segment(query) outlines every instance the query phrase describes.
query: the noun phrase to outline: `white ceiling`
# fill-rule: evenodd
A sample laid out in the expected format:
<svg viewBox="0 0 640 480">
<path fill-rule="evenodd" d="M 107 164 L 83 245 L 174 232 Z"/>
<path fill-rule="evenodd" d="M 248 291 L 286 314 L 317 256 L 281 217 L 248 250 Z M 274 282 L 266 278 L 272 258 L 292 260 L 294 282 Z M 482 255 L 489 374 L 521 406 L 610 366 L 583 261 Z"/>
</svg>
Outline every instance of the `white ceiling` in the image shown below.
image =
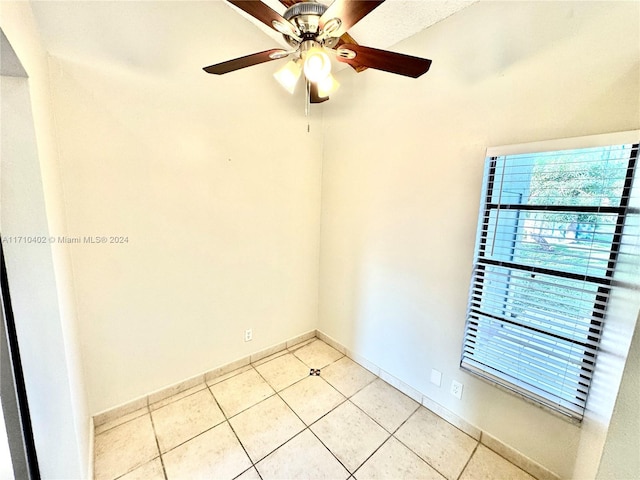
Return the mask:
<svg viewBox="0 0 640 480">
<path fill-rule="evenodd" d="M 473 3 L 479 0 L 387 0 L 348 31 L 360 44 L 377 48 L 387 48 L 421 31 Z M 231 8 L 251 21 L 268 35 L 277 40 L 282 40 L 282 36 L 230 4 L 226 4 Z M 262 1 L 281 14 L 287 9 L 277 0 L 264 0 Z M 327 5 L 332 4 L 332 0 L 318 0 Z M 283 45 L 287 45 L 282 41 Z"/>
<path fill-rule="evenodd" d="M 280 35 L 223 0 L 197 1 L 178 0 L 169 2 L 151 1 L 47 1 L 34 0 L 32 4 L 45 47 L 52 55 L 71 61 L 106 67 L 119 67 L 143 74 L 170 75 L 172 71 L 177 75 L 187 69 L 195 69 L 201 75 L 200 67 L 285 44 Z M 478 0 L 387 0 L 348 32 L 362 45 L 386 49 L 468 6 Z M 264 0 L 267 4 L 280 13 L 286 9 L 278 0 Z M 418 54 L 428 57 L 426 52 Z"/>
</svg>

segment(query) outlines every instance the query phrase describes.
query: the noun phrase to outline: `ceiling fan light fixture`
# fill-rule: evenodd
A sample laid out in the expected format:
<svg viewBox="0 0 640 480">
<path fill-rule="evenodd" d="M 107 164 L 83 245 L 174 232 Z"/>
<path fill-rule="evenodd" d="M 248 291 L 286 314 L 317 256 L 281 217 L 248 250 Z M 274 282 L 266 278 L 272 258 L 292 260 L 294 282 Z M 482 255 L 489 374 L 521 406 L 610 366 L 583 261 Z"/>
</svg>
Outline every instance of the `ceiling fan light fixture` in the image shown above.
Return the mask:
<svg viewBox="0 0 640 480">
<path fill-rule="evenodd" d="M 313 47 L 305 52 L 304 59 L 304 72 L 307 79 L 312 82 L 317 82 L 326 78 L 331 73 L 331 64 L 329 56 L 321 49 L 316 47 Z"/>
<path fill-rule="evenodd" d="M 273 20 L 272 25 L 275 30 L 284 35 L 289 36 L 301 42 L 300 34 L 301 34 L 300 30 L 291 23 L 290 22 L 284 23 L 277 20 Z"/>
<path fill-rule="evenodd" d="M 339 30 L 343 22 L 338 18 L 332 18 L 325 23 L 323 27 L 322 32 L 323 36 L 331 36 Z"/>
<path fill-rule="evenodd" d="M 357 53 L 353 51 L 346 48 L 340 48 L 336 50 L 336 55 L 339 57 L 350 60 L 355 58 Z"/>
<path fill-rule="evenodd" d="M 268 5 L 266 0 L 225 0 L 240 10 L 283 35 L 285 41 L 293 48 L 289 51 L 278 48 L 258 52 L 211 65 L 203 68 L 206 73 L 220 75 L 286 57 L 293 59 L 273 75 L 287 91 L 293 93 L 303 73 L 306 87 L 306 113 L 310 104 L 321 103 L 329 99 L 328 95 L 337 89 L 339 84 L 331 74 L 332 61 L 349 64 L 357 73 L 370 68 L 417 79 L 429 70 L 432 61 L 428 59 L 359 45 L 347 32 L 386 0 L 280 0 L 281 5 L 289 6 L 282 15 Z M 336 57 L 328 57 L 330 52 Z"/>
<path fill-rule="evenodd" d="M 276 50 L 269 54 L 269 58 L 274 59 L 274 60 L 283 58 L 291 54 L 292 52 L 287 51 L 283 50 Z"/>
<path fill-rule="evenodd" d="M 317 82 L 318 92 L 319 97 L 328 97 L 336 91 L 340 86 L 339 82 L 335 78 L 331 73 L 323 79 Z"/>
<path fill-rule="evenodd" d="M 297 84 L 302 72 L 302 69 L 297 61 L 291 60 L 275 73 L 274 72 L 274 77 L 282 87 L 290 93 L 293 94 L 295 90 Z"/>
</svg>

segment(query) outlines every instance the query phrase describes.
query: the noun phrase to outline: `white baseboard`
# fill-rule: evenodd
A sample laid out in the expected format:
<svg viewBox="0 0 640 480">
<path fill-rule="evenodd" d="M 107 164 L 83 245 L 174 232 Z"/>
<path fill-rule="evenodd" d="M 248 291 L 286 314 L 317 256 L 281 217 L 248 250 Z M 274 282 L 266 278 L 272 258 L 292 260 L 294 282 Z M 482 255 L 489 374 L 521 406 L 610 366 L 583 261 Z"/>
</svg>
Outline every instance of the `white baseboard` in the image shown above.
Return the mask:
<svg viewBox="0 0 640 480">
<path fill-rule="evenodd" d="M 374 363 L 349 349 L 333 338 L 319 330 L 313 330 L 244 357 L 142 396 L 133 400 L 94 415 L 91 419 L 90 462 L 89 471 L 93 479 L 93 464 L 94 434 L 95 428 L 107 422 L 126 415 L 194 387 L 203 383 L 209 383 L 216 378 L 280 352 L 317 337 L 419 403 L 443 419 L 539 480 L 560 480 L 558 476 L 541 465 L 447 409 L 416 389 L 382 369 Z"/>
<path fill-rule="evenodd" d="M 266 357 L 316 337 L 316 330 L 312 330 L 262 350 L 186 379 L 177 383 L 172 384 L 136 398 L 132 400 L 93 415 L 92 420 L 94 428 L 113 420 L 136 411 L 201 384 L 209 382 L 218 377 L 249 364 L 254 363 Z"/>
</svg>

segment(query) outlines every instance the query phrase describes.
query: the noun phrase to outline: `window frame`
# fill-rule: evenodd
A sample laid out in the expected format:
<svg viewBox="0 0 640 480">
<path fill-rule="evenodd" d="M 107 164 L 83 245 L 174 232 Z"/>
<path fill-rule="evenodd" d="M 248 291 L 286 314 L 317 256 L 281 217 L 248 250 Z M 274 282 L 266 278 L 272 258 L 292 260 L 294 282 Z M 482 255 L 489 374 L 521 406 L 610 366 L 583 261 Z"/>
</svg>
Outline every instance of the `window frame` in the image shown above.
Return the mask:
<svg viewBox="0 0 640 480">
<path fill-rule="evenodd" d="M 479 301 L 474 295 L 479 277 L 477 271 L 491 265 L 497 265 L 518 270 L 552 275 L 558 278 L 585 278 L 585 275 L 546 268 L 533 267 L 513 262 L 508 262 L 482 257 L 488 246 L 488 238 L 496 232 L 490 232 L 490 219 L 492 211 L 510 209 L 517 211 L 567 211 L 567 206 L 529 205 L 511 205 L 493 201 L 494 189 L 493 181 L 496 171 L 496 161 L 499 157 L 550 152 L 628 144 L 632 145 L 630 157 L 627 163 L 627 172 L 619 206 L 574 206 L 571 210 L 581 213 L 601 213 L 616 214 L 616 219 L 612 243 L 609 255 L 607 272 L 604 278 L 589 276 L 593 284 L 597 285 L 589 333 L 600 331 L 604 328 L 607 301 L 612 289 L 616 262 L 618 257 L 634 179 L 639 169 L 638 146 L 640 142 L 640 130 L 616 133 L 488 148 L 486 153 L 475 247 L 473 257 L 474 265 L 471 282 L 460 363 L 461 369 L 541 406 L 574 420 L 581 421 L 584 411 L 573 406 L 565 407 L 562 401 L 551 400 L 554 395 L 524 381 L 486 365 L 481 368 L 466 360 L 465 347 L 472 331 L 470 327 L 472 310 Z M 583 359 L 589 358 L 595 371 L 596 355 L 589 351 L 588 344 L 583 344 L 584 350 Z M 554 332 L 539 330 L 546 335 L 554 335 Z M 580 342 L 567 338 L 562 339 L 577 344 Z M 486 312 L 478 312 L 481 316 L 490 317 Z M 505 322 L 506 318 L 495 318 L 501 322 Z M 530 328 L 516 323 L 518 328 Z M 482 292 L 491 291 L 483 288 Z M 586 397 L 589 390 L 587 384 Z"/>
</svg>

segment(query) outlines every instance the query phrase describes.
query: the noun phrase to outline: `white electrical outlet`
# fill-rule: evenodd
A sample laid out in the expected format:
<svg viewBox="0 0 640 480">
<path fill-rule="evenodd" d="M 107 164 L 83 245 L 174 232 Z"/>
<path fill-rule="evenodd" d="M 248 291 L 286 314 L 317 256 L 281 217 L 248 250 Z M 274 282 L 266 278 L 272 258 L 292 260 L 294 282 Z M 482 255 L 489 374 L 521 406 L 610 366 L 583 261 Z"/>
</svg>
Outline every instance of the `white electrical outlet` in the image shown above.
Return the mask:
<svg viewBox="0 0 640 480">
<path fill-rule="evenodd" d="M 454 396 L 459 399 L 461 399 L 463 388 L 463 384 L 454 380 L 452 380 L 451 384 L 450 393 Z"/>
<path fill-rule="evenodd" d="M 247 329 L 246 331 L 245 329 L 244 340 L 246 342 L 248 342 L 252 340 L 252 329 Z"/>
<path fill-rule="evenodd" d="M 442 373 L 438 370 L 432 369 L 430 379 L 431 383 L 439 387 L 441 386 Z"/>
</svg>

